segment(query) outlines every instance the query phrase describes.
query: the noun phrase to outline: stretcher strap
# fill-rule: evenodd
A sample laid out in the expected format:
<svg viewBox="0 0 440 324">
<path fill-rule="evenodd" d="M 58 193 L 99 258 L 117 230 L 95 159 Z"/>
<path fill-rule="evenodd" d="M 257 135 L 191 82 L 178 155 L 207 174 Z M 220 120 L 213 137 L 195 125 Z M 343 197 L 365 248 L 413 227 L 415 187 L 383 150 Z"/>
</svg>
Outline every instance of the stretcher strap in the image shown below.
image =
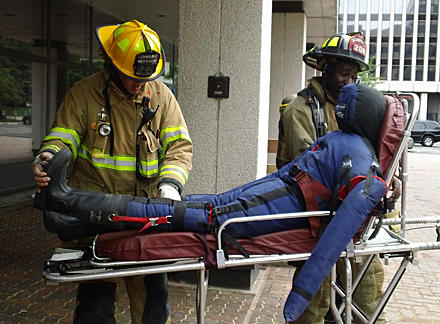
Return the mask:
<svg viewBox="0 0 440 324">
<path fill-rule="evenodd" d="M 295 286 L 294 284 L 292 291 L 296 292 L 298 294 L 304 298 L 308 301 L 310 302 L 312 300 L 313 296 L 313 295 L 308 292 L 304 289 L 298 286 Z"/>
<path fill-rule="evenodd" d="M 287 196 L 291 194 L 286 187 L 280 187 L 274 189 L 255 196 L 251 198 L 244 200 L 240 200 L 239 202 L 228 205 L 213 207 L 213 211 L 212 216 L 215 217 L 224 214 L 239 212 L 244 210 L 249 209 L 266 204 L 279 198 Z"/>
<path fill-rule="evenodd" d="M 325 201 L 331 202 L 332 197 L 332 193 L 329 189 L 319 182 L 308 175 L 305 171 L 301 170 L 296 165 L 291 168 L 290 173 L 293 177 L 295 181 L 298 185 L 303 195 L 306 206 L 306 211 L 314 211 L 319 210 L 319 204 L 318 206 L 317 196 L 321 198 Z M 310 217 L 309 222 L 311 229 L 312 234 L 314 237 L 318 237 L 321 229 L 319 217 Z"/>
<path fill-rule="evenodd" d="M 231 235 L 225 232 L 223 232 L 221 237 L 222 241 L 223 249 L 225 253 L 226 258 L 230 257 L 227 249 L 227 244 L 224 243 L 228 243 L 236 247 L 239 251 L 245 258 L 249 258 L 249 254 L 247 250 Z"/>
<path fill-rule="evenodd" d="M 145 224 L 139 231 L 140 232 L 141 232 L 147 229 L 152 226 L 157 226 L 157 225 L 170 223 L 168 219 L 168 217 L 172 217 L 170 216 L 154 217 L 139 217 L 121 216 L 113 215 L 115 216 L 111 216 L 110 220 L 114 222 L 131 222 Z"/>
<path fill-rule="evenodd" d="M 173 231 L 183 231 L 184 229 L 184 219 L 186 211 L 186 206 L 185 202 L 179 201 L 174 201 L 174 208 L 173 227 Z"/>
</svg>

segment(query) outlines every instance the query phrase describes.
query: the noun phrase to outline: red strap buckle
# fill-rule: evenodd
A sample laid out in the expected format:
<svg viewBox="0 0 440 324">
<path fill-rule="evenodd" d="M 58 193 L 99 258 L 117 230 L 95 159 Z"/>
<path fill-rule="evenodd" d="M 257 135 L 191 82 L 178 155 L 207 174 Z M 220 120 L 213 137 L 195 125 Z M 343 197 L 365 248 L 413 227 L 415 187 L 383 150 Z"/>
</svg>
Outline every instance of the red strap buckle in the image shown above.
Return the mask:
<svg viewBox="0 0 440 324">
<path fill-rule="evenodd" d="M 139 231 L 140 232 L 141 232 L 148 228 L 152 226 L 157 226 L 161 224 L 171 223 L 167 219 L 172 216 L 171 215 L 159 217 L 138 217 L 122 216 L 110 215 L 108 219 L 112 222 L 131 222 L 145 224 Z"/>
</svg>

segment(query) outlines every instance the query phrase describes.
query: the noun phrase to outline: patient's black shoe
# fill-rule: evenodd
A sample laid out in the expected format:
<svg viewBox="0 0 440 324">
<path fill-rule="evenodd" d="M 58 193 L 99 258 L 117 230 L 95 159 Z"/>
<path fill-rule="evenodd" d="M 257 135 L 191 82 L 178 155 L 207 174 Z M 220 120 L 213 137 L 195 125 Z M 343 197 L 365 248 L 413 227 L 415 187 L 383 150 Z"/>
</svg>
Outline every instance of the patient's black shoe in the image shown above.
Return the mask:
<svg viewBox="0 0 440 324">
<path fill-rule="evenodd" d="M 125 215 L 128 207 L 128 202 L 134 197 L 127 195 L 115 195 L 98 192 L 73 189 L 67 185 L 66 173 L 68 165 L 71 160 L 71 153 L 67 148 L 62 148 L 48 163 L 45 170 L 51 179 L 47 187 L 42 188 L 41 192 L 35 195 L 34 203 L 34 207 L 41 209 L 53 211 L 77 218 L 85 222 L 95 223 L 120 229 L 123 224 L 112 222 L 111 217 L 115 215 Z"/>
</svg>

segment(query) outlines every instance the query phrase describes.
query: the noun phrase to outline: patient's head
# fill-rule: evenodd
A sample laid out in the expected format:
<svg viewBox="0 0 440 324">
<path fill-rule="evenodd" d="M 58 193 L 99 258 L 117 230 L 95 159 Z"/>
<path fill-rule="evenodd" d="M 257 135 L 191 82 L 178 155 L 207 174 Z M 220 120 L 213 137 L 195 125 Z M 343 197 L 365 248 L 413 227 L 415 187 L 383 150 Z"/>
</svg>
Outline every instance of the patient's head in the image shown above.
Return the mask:
<svg viewBox="0 0 440 324">
<path fill-rule="evenodd" d="M 339 95 L 335 113 L 339 128 L 344 132 L 355 133 L 368 139 L 375 148 L 376 146 L 377 138 L 380 132 L 386 108 L 386 102 L 382 93 L 372 88 L 362 84 L 347 84 L 342 89 Z"/>
</svg>

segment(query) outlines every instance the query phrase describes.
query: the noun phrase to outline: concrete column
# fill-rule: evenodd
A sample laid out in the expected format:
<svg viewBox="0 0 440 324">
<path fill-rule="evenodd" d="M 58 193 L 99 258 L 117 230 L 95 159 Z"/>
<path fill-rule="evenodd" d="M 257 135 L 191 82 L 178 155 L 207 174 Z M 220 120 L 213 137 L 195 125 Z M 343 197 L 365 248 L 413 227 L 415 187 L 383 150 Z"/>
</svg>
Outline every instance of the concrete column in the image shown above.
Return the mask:
<svg viewBox="0 0 440 324">
<path fill-rule="evenodd" d="M 305 85 L 305 65 L 302 61 L 302 56 L 305 52 L 306 44 L 306 35 L 307 31 L 306 24 L 306 18 L 304 13 L 274 13 L 272 16 L 272 44 L 271 67 L 270 101 L 269 134 L 269 138 L 277 138 L 278 134 L 279 106 L 283 98 L 288 95 L 299 92 Z"/>
<path fill-rule="evenodd" d="M 52 124 L 57 108 L 56 104 L 57 92 L 57 69 L 55 66 L 38 62 L 32 62 L 32 151 L 37 152 L 43 139 L 46 135 Z M 45 54 L 44 42 L 36 41 L 36 44 L 33 48 L 33 53 L 43 55 Z M 52 53 L 52 57 L 56 57 L 56 49 L 51 48 Z"/>
<path fill-rule="evenodd" d="M 38 151 L 39 147 L 42 140 L 46 134 L 46 117 L 45 113 L 46 101 L 46 96 L 44 95 L 46 92 L 45 72 L 46 68 L 42 63 L 36 62 L 32 62 L 32 151 Z"/>
<path fill-rule="evenodd" d="M 321 72 L 312 68 L 307 66 L 306 69 L 306 73 L 305 80 L 307 81 L 316 76 L 320 76 L 321 74 Z"/>
<path fill-rule="evenodd" d="M 194 146 L 193 168 L 189 182 L 185 188 L 185 194 L 196 193 L 218 193 L 265 175 L 267 156 L 267 139 L 269 100 L 270 54 L 272 2 L 268 0 L 214 0 L 210 1 L 196 0 L 180 0 L 179 5 L 179 95 L 178 100 L 182 108 Z M 229 98 L 219 99 L 207 97 L 208 76 L 221 75 L 230 77 Z"/>
<path fill-rule="evenodd" d="M 420 108 L 418 116 L 419 121 L 420 120 L 425 120 L 427 119 L 427 115 L 428 105 L 427 107 L 428 101 L 428 93 L 424 92 L 425 93 L 421 93 L 420 98 Z"/>
</svg>

